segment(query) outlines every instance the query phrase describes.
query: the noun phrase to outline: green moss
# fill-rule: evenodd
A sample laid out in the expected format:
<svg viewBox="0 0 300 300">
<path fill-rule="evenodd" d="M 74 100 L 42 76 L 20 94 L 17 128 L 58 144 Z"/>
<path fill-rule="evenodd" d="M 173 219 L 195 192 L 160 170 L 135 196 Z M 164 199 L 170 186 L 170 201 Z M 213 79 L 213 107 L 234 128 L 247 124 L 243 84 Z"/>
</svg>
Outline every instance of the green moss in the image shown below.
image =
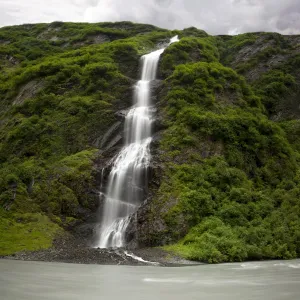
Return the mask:
<svg viewBox="0 0 300 300">
<path fill-rule="evenodd" d="M 19 214 L 7 215 L 1 210 L 1 214 L 0 231 L 1 235 L 0 248 L 0 256 L 9 255 L 21 251 L 32 251 L 46 249 L 52 246 L 52 243 L 55 236 L 63 232 L 59 226 L 49 220 L 47 216 L 38 213 L 34 214 L 26 213 L 28 214 Z"/>
<path fill-rule="evenodd" d="M 194 27 L 189 27 L 184 29 L 179 33 L 181 38 L 181 36 L 186 37 L 191 37 L 191 36 L 199 38 L 208 37 L 209 35 L 204 31 Z"/>
<path fill-rule="evenodd" d="M 212 62 L 217 61 L 219 56 L 218 50 L 214 44 L 214 39 L 208 37 L 204 38 L 184 37 L 177 43 L 173 44 L 165 50 L 161 60 L 161 74 L 163 77 L 167 77 L 172 74 L 176 66 L 180 64 L 185 63 L 191 62 L 199 60 L 199 61 Z"/>
</svg>

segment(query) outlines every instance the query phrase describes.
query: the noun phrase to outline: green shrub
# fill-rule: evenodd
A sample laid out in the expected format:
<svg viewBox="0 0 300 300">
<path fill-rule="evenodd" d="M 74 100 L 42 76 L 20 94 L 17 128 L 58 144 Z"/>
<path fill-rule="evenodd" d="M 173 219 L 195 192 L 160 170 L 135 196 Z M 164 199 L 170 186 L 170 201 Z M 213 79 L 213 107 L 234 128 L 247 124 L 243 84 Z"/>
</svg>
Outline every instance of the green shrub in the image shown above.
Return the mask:
<svg viewBox="0 0 300 300">
<path fill-rule="evenodd" d="M 179 254 L 188 259 L 212 263 L 216 263 L 238 261 L 244 260 L 247 256 L 247 254 L 243 240 L 240 240 L 237 235 L 230 227 L 225 225 L 221 220 L 215 217 L 204 219 L 202 223 L 191 229 L 189 233 L 177 245 L 165 247 L 166 249 Z"/>
</svg>

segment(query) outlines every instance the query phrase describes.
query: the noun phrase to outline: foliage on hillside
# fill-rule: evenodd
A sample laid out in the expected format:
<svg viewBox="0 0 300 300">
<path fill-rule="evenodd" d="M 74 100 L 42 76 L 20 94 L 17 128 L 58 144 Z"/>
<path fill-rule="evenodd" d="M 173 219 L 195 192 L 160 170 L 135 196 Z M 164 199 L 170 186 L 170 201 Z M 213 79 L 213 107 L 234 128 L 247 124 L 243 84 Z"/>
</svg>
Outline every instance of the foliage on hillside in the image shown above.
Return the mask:
<svg viewBox="0 0 300 300">
<path fill-rule="evenodd" d="M 298 120 L 276 123 L 268 118 L 272 112 L 267 99 L 280 102 L 280 97 L 287 97 L 297 85 L 290 74 L 272 69 L 260 74 L 261 78 L 251 86 L 247 84 L 243 76 L 215 61 L 215 49 L 211 49 L 211 56 L 203 55 L 192 63 L 188 55 L 187 64 L 177 66 L 170 76 L 165 80 L 166 92 L 161 103 L 165 129 L 160 145 L 164 171 L 162 183 L 152 203 L 148 216 L 150 224 L 160 223 L 160 230 L 150 230 L 142 242 L 149 244 L 171 243 L 180 239 L 178 243 L 165 248 L 187 258 L 214 263 L 218 262 L 273 258 L 294 258 L 300 256 L 300 206 L 299 199 L 300 183 L 298 127 Z M 246 45 L 252 45 L 259 34 L 242 41 L 244 37 L 236 37 L 236 45 L 228 44 L 229 49 L 236 51 Z M 225 45 L 216 41 L 221 55 Z M 179 41 L 176 49 L 184 49 Z M 181 43 L 187 43 L 184 38 Z M 171 52 L 175 47 L 170 47 Z"/>
<path fill-rule="evenodd" d="M 0 232 L 7 232 L 2 237 L 0 255 L 18 250 L 27 249 L 32 250 L 50 246 L 58 226 L 68 228 L 71 221 L 75 223 L 77 219 L 82 219 L 88 210 L 95 211 L 98 199 L 93 191 L 98 188 L 95 184 L 93 160 L 99 156 L 98 149 L 101 139 L 116 119 L 115 112 L 131 106 L 132 92 L 131 88 L 138 73 L 139 59 L 141 55 L 156 47 L 160 43 L 165 42 L 173 33 L 152 26 L 127 22 L 116 23 L 82 24 L 55 22 L 56 23 L 7 27 L 0 29 L 0 66 L 2 72 L 0 76 L 0 106 L 1 110 L 0 135 L 0 205 L 2 210 L 3 226 Z M 16 215 L 24 213 L 29 217 L 19 219 Z M 34 239 L 35 234 L 46 237 Z M 24 233 L 24 242 L 19 240 Z M 38 221 L 43 220 L 45 227 Z M 33 239 L 31 247 L 29 239 Z"/>
<path fill-rule="evenodd" d="M 218 37 L 218 43 L 221 54 L 221 61 L 226 65 L 231 67 L 244 76 L 251 84 L 261 98 L 267 113 L 272 118 L 278 120 L 290 118 L 291 119 L 300 118 L 300 110 L 298 101 L 300 94 L 300 87 L 299 83 L 300 77 L 300 36 L 285 36 L 275 33 L 249 33 L 231 37 Z"/>
<path fill-rule="evenodd" d="M 114 23 L 82 24 L 56 22 L 49 24 L 14 26 L 0 29 L 0 164 L 0 203 L 1 231 L 0 255 L 26 249 L 34 250 L 51 246 L 53 238 L 78 220 L 84 218 L 85 211 L 96 210 L 94 159 L 101 157 L 99 142 L 106 132 L 117 120 L 115 113 L 131 105 L 132 85 L 138 77 L 139 58 L 176 34 L 180 35 L 181 41 L 173 44 L 163 53 L 158 73 L 163 82 L 158 109 L 163 129 L 156 158 L 160 162 L 159 187 L 152 187 L 154 195 L 149 212 L 143 220 L 148 224 L 146 232 L 141 232 L 140 236 L 147 245 L 171 244 L 166 248 L 187 258 L 211 263 L 252 259 L 300 257 L 300 178 L 299 67 L 299 37 L 286 37 L 270 33 L 254 33 L 231 37 L 227 36 L 212 37 L 194 27 L 172 32 L 147 25 L 126 22 Z"/>
</svg>

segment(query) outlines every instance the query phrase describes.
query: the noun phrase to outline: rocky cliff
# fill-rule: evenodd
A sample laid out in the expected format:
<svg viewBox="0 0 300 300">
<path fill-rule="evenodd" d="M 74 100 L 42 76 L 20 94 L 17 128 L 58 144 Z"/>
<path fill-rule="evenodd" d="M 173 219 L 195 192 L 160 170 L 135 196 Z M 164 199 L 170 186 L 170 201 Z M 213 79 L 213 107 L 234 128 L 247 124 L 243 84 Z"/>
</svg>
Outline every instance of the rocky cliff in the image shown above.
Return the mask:
<svg viewBox="0 0 300 300">
<path fill-rule="evenodd" d="M 281 36 L 274 33 L 252 33 L 235 36 L 210 36 L 201 30 L 190 28 L 180 31 L 170 31 L 147 25 L 126 22 L 116 23 L 82 24 L 56 22 L 49 24 L 28 25 L 0 28 L 0 115 L 0 197 L 1 231 L 0 254 L 8 254 L 23 250 L 34 250 L 50 247 L 54 238 L 69 232 L 80 237 L 86 244 L 92 238 L 96 212 L 101 206 L 100 185 L 105 184 L 110 160 L 122 145 L 122 123 L 127 110 L 132 104 L 132 86 L 138 77 L 140 56 L 158 47 L 175 34 L 179 34 L 180 42 L 170 46 L 162 56 L 159 68 L 159 80 L 153 84 L 157 113 L 152 151 L 153 158 L 150 170 L 149 193 L 142 206 L 132 220 L 127 237 L 130 247 L 167 245 L 166 249 L 190 259 L 212 262 L 273 258 L 294 258 L 300 255 L 300 176 L 299 172 L 300 130 L 300 36 Z"/>
</svg>

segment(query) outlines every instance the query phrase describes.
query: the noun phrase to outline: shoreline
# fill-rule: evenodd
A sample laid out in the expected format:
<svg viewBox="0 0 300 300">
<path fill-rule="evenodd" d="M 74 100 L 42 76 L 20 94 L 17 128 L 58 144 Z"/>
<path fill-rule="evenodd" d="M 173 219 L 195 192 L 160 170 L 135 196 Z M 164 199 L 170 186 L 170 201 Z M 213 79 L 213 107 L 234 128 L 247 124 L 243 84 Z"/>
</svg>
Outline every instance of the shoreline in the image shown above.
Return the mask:
<svg viewBox="0 0 300 300">
<path fill-rule="evenodd" d="M 159 248 L 145 248 L 130 250 L 124 248 L 112 249 L 106 249 L 83 247 L 79 247 L 79 248 L 66 251 L 66 249 L 50 248 L 50 249 L 34 251 L 24 251 L 9 255 L 0 257 L 0 259 L 28 261 L 55 262 L 62 263 L 85 264 L 112 265 L 143 266 L 164 267 L 177 267 L 197 265 L 203 265 L 204 263 L 191 261 L 183 259 Z"/>
<path fill-rule="evenodd" d="M 198 262 L 184 259 L 158 247 L 154 248 L 141 248 L 130 250 L 125 248 L 105 249 L 86 247 L 87 246 L 70 249 L 61 249 L 54 247 L 48 249 L 33 251 L 23 251 L 13 254 L 0 256 L 0 260 L 13 260 L 34 262 L 64 263 L 94 265 L 113 265 L 136 266 L 165 267 L 182 267 L 189 266 L 212 265 L 216 265 L 203 262 Z M 265 259 L 261 260 L 253 260 L 229 262 L 220 263 L 218 264 L 239 263 L 243 264 L 255 262 L 280 261 L 284 259 Z M 288 261 L 299 260 L 300 258 L 293 259 L 288 259 L 283 261 Z"/>
</svg>

